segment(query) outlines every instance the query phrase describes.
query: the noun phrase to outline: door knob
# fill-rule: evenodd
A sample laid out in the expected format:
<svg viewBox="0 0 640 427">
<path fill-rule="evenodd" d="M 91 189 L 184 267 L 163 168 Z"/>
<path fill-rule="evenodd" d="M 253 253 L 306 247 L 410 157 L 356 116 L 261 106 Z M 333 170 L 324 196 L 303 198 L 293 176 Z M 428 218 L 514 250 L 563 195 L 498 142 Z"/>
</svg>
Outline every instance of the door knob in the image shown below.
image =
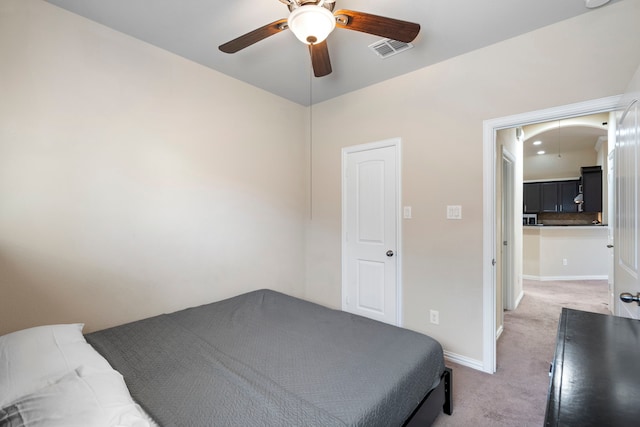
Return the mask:
<svg viewBox="0 0 640 427">
<path fill-rule="evenodd" d="M 608 248 L 612 248 L 615 246 L 611 244 L 607 244 L 606 247 Z"/>
<path fill-rule="evenodd" d="M 627 303 L 636 302 L 640 305 L 640 293 L 639 293 L 635 296 L 630 293 L 620 293 L 620 298 L 623 302 Z"/>
<path fill-rule="evenodd" d="M 391 250 L 388 250 L 386 253 L 386 254 L 388 257 L 392 257 L 394 254 L 395 253 Z"/>
</svg>

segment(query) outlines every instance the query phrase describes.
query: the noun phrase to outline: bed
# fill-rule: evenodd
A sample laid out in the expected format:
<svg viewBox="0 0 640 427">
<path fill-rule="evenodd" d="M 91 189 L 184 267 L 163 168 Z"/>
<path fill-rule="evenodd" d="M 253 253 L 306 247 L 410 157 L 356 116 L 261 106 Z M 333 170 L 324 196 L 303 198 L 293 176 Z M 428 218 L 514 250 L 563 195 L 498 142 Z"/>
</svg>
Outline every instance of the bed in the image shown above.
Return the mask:
<svg viewBox="0 0 640 427">
<path fill-rule="evenodd" d="M 442 349 L 438 342 L 422 334 L 331 309 L 270 290 L 259 290 L 221 301 L 154 317 L 88 334 L 84 338 L 125 380 L 134 406 L 151 425 L 172 426 L 237 426 L 352 426 L 430 425 L 440 412 L 451 413 L 451 370 L 445 367 Z"/>
</svg>

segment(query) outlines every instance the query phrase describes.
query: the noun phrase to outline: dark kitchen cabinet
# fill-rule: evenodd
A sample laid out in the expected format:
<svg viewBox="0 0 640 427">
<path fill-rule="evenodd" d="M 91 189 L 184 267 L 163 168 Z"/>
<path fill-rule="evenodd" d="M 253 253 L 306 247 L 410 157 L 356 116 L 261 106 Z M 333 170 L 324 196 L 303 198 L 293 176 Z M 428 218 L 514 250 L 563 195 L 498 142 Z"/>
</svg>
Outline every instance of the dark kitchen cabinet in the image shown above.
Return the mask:
<svg viewBox="0 0 640 427">
<path fill-rule="evenodd" d="M 532 183 L 524 183 L 523 190 L 523 213 L 537 213 L 541 211 L 541 183 L 536 182 Z"/>
<path fill-rule="evenodd" d="M 568 181 L 553 181 L 537 183 L 540 187 L 540 197 L 539 210 L 534 212 L 570 213 L 579 211 L 573 199 L 577 196 L 579 190 L 579 180 L 570 180 Z"/>
<path fill-rule="evenodd" d="M 575 202 L 575 198 L 579 192 L 579 180 L 572 180 L 570 181 L 563 181 L 558 183 L 559 203 L 560 208 L 560 212 L 569 213 L 578 212 L 578 206 Z"/>
<path fill-rule="evenodd" d="M 581 167 L 581 180 L 529 182 L 523 184 L 523 213 L 573 213 L 580 212 L 574 200 L 579 193 L 582 185 L 583 198 L 582 211 L 591 213 L 596 212 L 602 212 L 602 170 L 600 166 Z"/>
<path fill-rule="evenodd" d="M 545 182 L 541 184 L 541 212 L 559 212 L 558 182 Z"/>
<path fill-rule="evenodd" d="M 583 198 L 583 212 L 602 212 L 602 170 L 600 166 L 581 167 Z"/>
</svg>

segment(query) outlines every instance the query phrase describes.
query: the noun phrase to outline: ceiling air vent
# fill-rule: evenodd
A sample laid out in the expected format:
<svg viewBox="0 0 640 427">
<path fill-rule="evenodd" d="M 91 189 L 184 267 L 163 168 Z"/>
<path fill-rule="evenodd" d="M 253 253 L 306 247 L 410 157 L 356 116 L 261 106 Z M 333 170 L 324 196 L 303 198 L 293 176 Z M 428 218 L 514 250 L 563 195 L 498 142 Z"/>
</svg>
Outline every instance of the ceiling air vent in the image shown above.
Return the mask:
<svg viewBox="0 0 640 427">
<path fill-rule="evenodd" d="M 378 56 L 382 58 L 386 58 L 412 48 L 413 46 L 412 44 L 390 39 L 384 39 L 369 45 L 369 48 L 375 52 Z"/>
</svg>

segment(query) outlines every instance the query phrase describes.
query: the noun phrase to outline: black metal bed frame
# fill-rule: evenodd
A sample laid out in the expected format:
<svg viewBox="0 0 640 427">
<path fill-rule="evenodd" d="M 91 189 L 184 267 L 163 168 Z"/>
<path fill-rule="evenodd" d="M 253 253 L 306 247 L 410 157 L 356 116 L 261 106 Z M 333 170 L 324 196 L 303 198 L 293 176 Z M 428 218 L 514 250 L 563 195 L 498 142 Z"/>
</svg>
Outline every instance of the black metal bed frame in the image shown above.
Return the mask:
<svg viewBox="0 0 640 427">
<path fill-rule="evenodd" d="M 452 383 L 453 377 L 452 368 L 446 368 L 441 377 L 439 384 L 432 390 L 428 393 L 412 414 L 408 420 L 404 423 L 404 427 L 417 427 L 430 426 L 441 412 L 451 416 L 453 411 L 452 392 Z"/>
</svg>

